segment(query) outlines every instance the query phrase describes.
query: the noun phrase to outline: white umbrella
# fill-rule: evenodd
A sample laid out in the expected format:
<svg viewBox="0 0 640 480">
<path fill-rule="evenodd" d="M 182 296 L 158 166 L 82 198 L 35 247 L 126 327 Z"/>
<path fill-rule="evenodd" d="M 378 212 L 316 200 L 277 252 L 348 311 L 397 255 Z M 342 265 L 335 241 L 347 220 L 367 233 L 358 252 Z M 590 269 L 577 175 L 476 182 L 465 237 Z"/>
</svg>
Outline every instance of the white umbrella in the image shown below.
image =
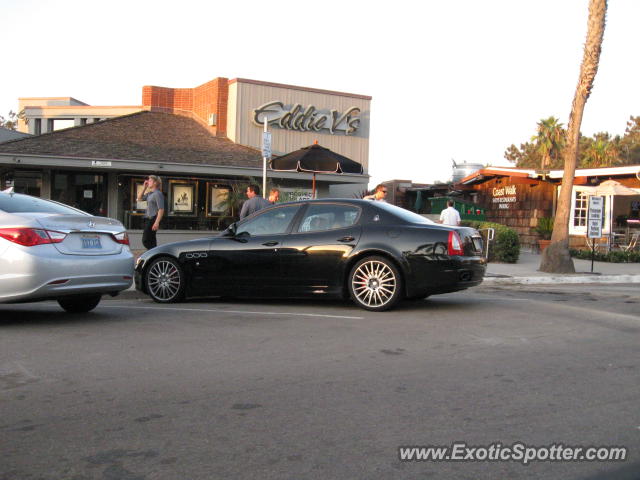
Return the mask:
<svg viewBox="0 0 640 480">
<path fill-rule="evenodd" d="M 610 199 L 610 204 L 609 247 L 611 250 L 612 243 L 613 221 L 613 197 L 620 195 L 625 196 L 640 195 L 639 193 L 632 189 L 623 185 L 615 180 L 606 180 L 595 188 L 594 195 L 608 196 Z"/>
<path fill-rule="evenodd" d="M 595 192 L 596 195 L 606 195 L 610 196 L 625 195 L 640 195 L 639 193 L 632 189 L 623 185 L 615 180 L 606 180 L 596 187 Z"/>
</svg>

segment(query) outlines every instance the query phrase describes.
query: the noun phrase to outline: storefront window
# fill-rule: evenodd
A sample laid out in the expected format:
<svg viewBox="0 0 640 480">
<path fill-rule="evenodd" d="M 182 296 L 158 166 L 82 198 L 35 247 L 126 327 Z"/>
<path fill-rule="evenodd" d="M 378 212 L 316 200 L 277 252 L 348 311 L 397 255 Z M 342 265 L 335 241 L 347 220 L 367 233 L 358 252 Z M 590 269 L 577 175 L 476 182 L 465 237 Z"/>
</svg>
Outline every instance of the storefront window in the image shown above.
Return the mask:
<svg viewBox="0 0 640 480">
<path fill-rule="evenodd" d="M 587 222 L 588 200 L 588 196 L 585 192 L 581 192 L 577 191 L 575 192 L 574 213 L 574 226 L 578 227 L 582 227 L 586 226 Z"/>
<path fill-rule="evenodd" d="M 588 215 L 589 198 L 594 195 L 595 191 L 593 187 L 585 186 L 573 186 L 573 203 L 569 225 L 569 233 L 572 235 L 586 235 Z M 610 203 L 609 198 L 604 196 L 603 208 L 604 214 L 602 218 L 603 233 L 608 233 L 609 226 L 610 210 Z"/>
<path fill-rule="evenodd" d="M 0 191 L 13 187 L 14 192 L 26 194 L 38 197 L 41 197 L 42 181 L 42 173 L 38 171 L 9 170 L 5 171 L 0 170 Z"/>
<path fill-rule="evenodd" d="M 106 216 L 107 196 L 106 179 L 104 175 L 98 174 L 88 174 L 56 171 L 52 175 L 52 179 L 51 198 L 62 203 L 69 205 L 84 211 L 93 215 L 102 216 Z"/>
<path fill-rule="evenodd" d="M 162 177 L 162 192 L 165 198 L 165 214 L 160 227 L 164 230 L 223 230 L 234 220 L 229 214 L 228 193 L 232 190 L 229 181 L 214 181 L 202 178 L 180 178 Z M 137 202 L 138 193 L 142 190 L 145 176 L 120 175 L 118 179 L 118 211 L 117 218 L 130 230 L 138 230 L 143 228 L 146 202 Z"/>
</svg>

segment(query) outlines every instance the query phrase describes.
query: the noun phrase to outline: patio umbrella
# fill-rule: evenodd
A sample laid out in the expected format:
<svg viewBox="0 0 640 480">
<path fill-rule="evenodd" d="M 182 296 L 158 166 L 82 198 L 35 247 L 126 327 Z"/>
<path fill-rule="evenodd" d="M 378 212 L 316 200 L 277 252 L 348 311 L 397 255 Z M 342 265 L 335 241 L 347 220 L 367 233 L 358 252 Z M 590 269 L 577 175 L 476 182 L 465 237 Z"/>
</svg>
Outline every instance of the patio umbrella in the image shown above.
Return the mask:
<svg viewBox="0 0 640 480">
<path fill-rule="evenodd" d="M 621 195 L 623 196 L 640 195 L 639 193 L 632 189 L 623 185 L 615 180 L 608 180 L 603 182 L 595 188 L 594 195 L 610 196 L 610 218 L 609 249 L 611 249 L 612 243 L 613 221 L 613 201 L 615 196 Z"/>
<path fill-rule="evenodd" d="M 325 173 L 340 174 L 344 173 L 355 174 L 363 174 L 363 168 L 361 164 L 352 160 L 329 149 L 320 146 L 317 141 L 312 145 L 308 146 L 273 159 L 270 162 L 271 169 L 277 171 L 288 171 L 307 172 L 313 174 L 313 181 L 312 186 L 313 198 L 315 198 L 315 175 L 318 173 Z"/>
</svg>

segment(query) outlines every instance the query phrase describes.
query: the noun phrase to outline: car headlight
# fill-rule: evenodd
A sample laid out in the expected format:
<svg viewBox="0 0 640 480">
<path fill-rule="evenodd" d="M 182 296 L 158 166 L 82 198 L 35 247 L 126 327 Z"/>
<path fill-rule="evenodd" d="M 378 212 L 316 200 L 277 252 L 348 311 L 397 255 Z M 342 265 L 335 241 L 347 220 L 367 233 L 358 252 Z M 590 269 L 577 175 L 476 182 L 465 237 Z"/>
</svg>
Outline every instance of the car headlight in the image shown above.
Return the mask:
<svg viewBox="0 0 640 480">
<path fill-rule="evenodd" d="M 144 264 L 144 259 L 142 257 L 138 257 L 135 262 L 135 268 L 136 270 Z"/>
</svg>

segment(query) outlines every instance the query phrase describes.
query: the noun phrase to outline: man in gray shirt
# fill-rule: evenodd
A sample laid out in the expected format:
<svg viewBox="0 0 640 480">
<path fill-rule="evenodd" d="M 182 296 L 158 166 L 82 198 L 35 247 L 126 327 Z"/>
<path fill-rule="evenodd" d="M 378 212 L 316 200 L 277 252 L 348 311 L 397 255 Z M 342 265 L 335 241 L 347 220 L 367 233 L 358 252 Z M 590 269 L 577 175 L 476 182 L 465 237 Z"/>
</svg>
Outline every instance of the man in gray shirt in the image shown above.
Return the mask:
<svg viewBox="0 0 640 480">
<path fill-rule="evenodd" d="M 142 240 L 143 245 L 149 250 L 157 246 L 156 233 L 158 229 L 165 210 L 164 203 L 164 197 L 161 191 L 161 179 L 155 175 L 151 175 L 144 181 L 144 187 L 137 199 L 139 201 L 146 201 L 147 205 Z M 148 188 L 149 193 L 146 193 Z"/>
<path fill-rule="evenodd" d="M 252 214 L 257 211 L 270 205 L 269 201 L 265 199 L 260 196 L 260 188 L 255 185 L 248 185 L 246 193 L 248 200 L 244 202 L 240 214 L 240 220 Z"/>
</svg>

